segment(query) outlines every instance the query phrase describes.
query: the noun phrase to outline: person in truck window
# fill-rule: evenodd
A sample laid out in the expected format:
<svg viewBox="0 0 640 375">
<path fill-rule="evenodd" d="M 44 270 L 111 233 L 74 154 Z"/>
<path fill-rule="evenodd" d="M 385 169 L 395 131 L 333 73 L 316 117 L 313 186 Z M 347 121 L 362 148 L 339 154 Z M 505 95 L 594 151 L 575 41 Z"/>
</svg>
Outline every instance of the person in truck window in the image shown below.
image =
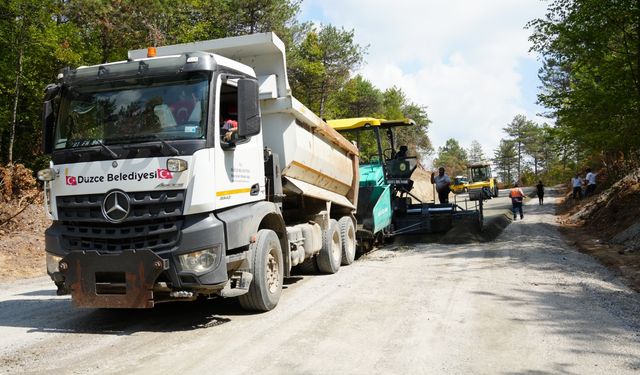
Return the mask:
<svg viewBox="0 0 640 375">
<path fill-rule="evenodd" d="M 221 133 L 222 139 L 226 142 L 230 142 L 234 137 L 237 133 L 237 129 L 238 125 L 237 120 L 237 110 L 235 106 L 229 104 L 226 111 L 222 114 L 221 125 Z"/>
</svg>

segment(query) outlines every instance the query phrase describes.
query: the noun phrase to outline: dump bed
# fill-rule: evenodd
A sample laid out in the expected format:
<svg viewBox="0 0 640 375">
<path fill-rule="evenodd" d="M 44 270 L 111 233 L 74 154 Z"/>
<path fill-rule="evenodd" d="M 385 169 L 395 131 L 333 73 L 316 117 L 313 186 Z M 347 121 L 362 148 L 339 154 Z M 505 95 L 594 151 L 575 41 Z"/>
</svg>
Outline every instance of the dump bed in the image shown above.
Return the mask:
<svg viewBox="0 0 640 375">
<path fill-rule="evenodd" d="M 273 33 L 257 34 L 161 47 L 157 47 L 157 56 L 165 56 L 200 51 L 212 53 L 223 58 L 217 60 L 224 65 L 226 58 L 250 67 L 254 70 L 260 86 L 260 103 L 263 127 L 262 132 L 265 147 L 269 148 L 278 155 L 283 178 L 283 187 L 286 194 L 299 194 L 328 201 L 354 209 L 357 204 L 358 180 L 358 149 L 291 95 L 287 75 L 284 43 Z M 146 58 L 147 50 L 135 50 L 129 52 L 129 59 Z"/>
</svg>

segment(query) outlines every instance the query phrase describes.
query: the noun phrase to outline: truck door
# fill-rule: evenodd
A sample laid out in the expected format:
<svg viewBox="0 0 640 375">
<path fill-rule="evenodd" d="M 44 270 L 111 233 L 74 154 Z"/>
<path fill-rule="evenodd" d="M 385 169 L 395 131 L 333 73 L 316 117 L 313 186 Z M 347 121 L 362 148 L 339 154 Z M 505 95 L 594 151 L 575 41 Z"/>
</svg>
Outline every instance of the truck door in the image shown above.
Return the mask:
<svg viewBox="0 0 640 375">
<path fill-rule="evenodd" d="M 218 76 L 216 102 L 215 135 L 217 142 L 215 150 L 216 189 L 215 194 L 216 208 L 224 208 L 265 199 L 265 185 L 263 155 L 263 143 L 261 134 L 245 138 L 239 137 L 237 132 L 238 110 L 238 95 L 237 80 L 228 79 L 224 82 Z"/>
</svg>

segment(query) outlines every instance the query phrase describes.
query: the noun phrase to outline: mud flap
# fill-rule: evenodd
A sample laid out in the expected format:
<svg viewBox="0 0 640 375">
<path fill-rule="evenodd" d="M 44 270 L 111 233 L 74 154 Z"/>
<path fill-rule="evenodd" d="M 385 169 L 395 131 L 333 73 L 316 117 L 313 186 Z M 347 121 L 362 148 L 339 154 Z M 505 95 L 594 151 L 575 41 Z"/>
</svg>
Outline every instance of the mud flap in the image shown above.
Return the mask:
<svg viewBox="0 0 640 375">
<path fill-rule="evenodd" d="M 96 251 L 78 251 L 70 253 L 60 261 L 60 270 L 65 276 L 65 285 L 71 293 L 74 306 L 79 307 L 102 308 L 150 308 L 154 307 L 153 294 L 153 288 L 155 281 L 162 272 L 168 268 L 168 262 L 149 250 L 128 250 L 115 254 L 101 254 Z"/>
</svg>

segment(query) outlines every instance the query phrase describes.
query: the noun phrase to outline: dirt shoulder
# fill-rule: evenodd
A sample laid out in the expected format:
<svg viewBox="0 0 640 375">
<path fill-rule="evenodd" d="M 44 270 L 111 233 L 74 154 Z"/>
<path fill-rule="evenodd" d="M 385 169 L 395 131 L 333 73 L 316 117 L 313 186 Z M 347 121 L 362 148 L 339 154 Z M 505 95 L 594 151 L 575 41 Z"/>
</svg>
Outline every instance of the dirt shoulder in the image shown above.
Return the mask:
<svg viewBox="0 0 640 375">
<path fill-rule="evenodd" d="M 597 259 L 603 264 L 623 277 L 633 289 L 640 292 L 640 218 L 638 214 L 640 210 L 640 170 L 629 175 L 615 184 L 610 188 L 602 191 L 598 191 L 596 195 L 577 201 L 572 199 L 569 191 L 565 188 L 566 193 L 564 199 L 557 207 L 558 220 L 562 226 L 561 231 L 565 238 L 580 251 L 590 255 Z"/>
<path fill-rule="evenodd" d="M 44 231 L 50 225 L 50 221 L 46 216 L 42 203 L 43 193 L 36 180 L 32 171 L 20 164 L 0 166 L 0 282 L 46 275 L 46 270 L 44 244 Z"/>
<path fill-rule="evenodd" d="M 0 282 L 3 282 L 46 275 L 46 267 L 44 245 L 44 232 L 51 222 L 46 217 L 41 204 L 31 204 L 17 216 L 0 227 Z"/>
</svg>

